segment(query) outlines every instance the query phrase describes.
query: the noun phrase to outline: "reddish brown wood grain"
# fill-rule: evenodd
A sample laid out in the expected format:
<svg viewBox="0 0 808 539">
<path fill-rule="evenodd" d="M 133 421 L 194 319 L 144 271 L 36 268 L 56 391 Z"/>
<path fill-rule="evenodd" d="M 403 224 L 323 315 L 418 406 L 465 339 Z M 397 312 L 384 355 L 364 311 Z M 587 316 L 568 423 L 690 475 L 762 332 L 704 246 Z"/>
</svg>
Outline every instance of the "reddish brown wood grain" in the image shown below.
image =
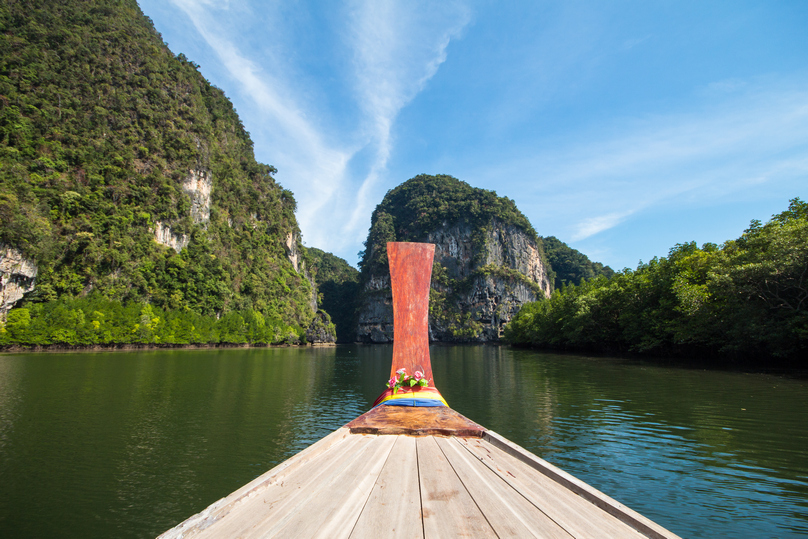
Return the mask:
<svg viewBox="0 0 808 539">
<path fill-rule="evenodd" d="M 393 297 L 394 321 L 394 341 L 391 377 L 395 376 L 397 370 L 404 368 L 411 377 L 417 371 L 422 372 L 430 386 L 434 387 L 429 350 L 428 327 L 428 316 L 429 294 L 435 244 L 400 242 L 388 242 L 387 247 Z"/>
<path fill-rule="evenodd" d="M 485 428 L 472 421 L 449 407 L 442 406 L 436 407 L 415 407 L 379 405 L 345 425 L 352 434 L 397 435 L 403 434 L 414 436 L 436 435 L 479 438 L 485 434 Z"/>
</svg>

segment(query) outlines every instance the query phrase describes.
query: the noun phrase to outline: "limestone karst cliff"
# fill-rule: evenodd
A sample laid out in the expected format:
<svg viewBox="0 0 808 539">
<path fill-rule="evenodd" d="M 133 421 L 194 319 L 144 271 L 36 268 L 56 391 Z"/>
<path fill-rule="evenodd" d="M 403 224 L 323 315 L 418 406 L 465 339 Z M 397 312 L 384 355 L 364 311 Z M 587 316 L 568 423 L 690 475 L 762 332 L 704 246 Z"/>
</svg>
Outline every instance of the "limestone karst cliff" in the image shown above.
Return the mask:
<svg viewBox="0 0 808 539">
<path fill-rule="evenodd" d="M 450 176 L 431 176 L 421 175 L 390 191 L 375 211 L 362 262 L 362 291 L 355 339 L 362 342 L 390 342 L 393 336 L 392 296 L 386 264 L 386 241 L 422 241 L 436 244 L 430 299 L 430 340 L 446 342 L 488 342 L 500 340 L 505 325 L 524 304 L 551 293 L 552 273 L 544 258 L 540 239 L 513 202 L 492 192 L 474 188 Z"/>
<path fill-rule="evenodd" d="M 205 228 L 210 220 L 211 202 L 211 194 L 213 186 L 213 180 L 210 172 L 205 169 L 190 169 L 188 176 L 182 181 L 181 191 L 190 201 L 188 213 L 194 225 L 200 225 Z M 190 235 L 186 233 L 178 233 L 173 230 L 170 222 L 156 220 L 154 229 L 156 242 L 172 248 L 178 253 L 190 243 Z"/>
<path fill-rule="evenodd" d="M 3 38 L 0 42 L 0 241 L 31 259 L 38 269 L 36 285 L 23 301 L 45 303 L 95 295 L 122 303 L 138 303 L 220 319 L 230 312 L 257 312 L 280 327 L 295 327 L 300 337 L 315 319 L 317 292 L 304 260 L 294 196 L 275 181 L 275 168 L 256 162 L 251 139 L 223 91 L 210 84 L 183 54 L 173 55 L 134 0 L 69 2 L 42 0 L 35 2 L 11 2 L 0 9 Z"/>
<path fill-rule="evenodd" d="M 7 313 L 12 307 L 28 293 L 34 289 L 38 269 L 34 261 L 26 257 L 19 251 L 0 242 L 0 321 L 4 321 Z"/>
</svg>

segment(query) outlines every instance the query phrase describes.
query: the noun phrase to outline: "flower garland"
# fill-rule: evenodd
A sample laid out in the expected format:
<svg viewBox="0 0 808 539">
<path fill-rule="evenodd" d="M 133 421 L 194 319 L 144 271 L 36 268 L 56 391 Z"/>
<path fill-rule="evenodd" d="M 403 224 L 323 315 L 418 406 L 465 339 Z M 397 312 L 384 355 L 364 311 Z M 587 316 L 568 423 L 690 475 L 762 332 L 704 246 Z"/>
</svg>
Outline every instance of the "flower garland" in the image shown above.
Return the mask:
<svg viewBox="0 0 808 539">
<path fill-rule="evenodd" d="M 403 387 L 412 387 L 416 386 L 426 387 L 428 384 L 428 380 L 426 379 L 421 371 L 415 371 L 413 376 L 406 375 L 406 368 L 402 368 L 396 371 L 396 376 L 392 377 L 387 383 L 387 387 L 393 389 L 393 394 L 395 394 Z"/>
</svg>

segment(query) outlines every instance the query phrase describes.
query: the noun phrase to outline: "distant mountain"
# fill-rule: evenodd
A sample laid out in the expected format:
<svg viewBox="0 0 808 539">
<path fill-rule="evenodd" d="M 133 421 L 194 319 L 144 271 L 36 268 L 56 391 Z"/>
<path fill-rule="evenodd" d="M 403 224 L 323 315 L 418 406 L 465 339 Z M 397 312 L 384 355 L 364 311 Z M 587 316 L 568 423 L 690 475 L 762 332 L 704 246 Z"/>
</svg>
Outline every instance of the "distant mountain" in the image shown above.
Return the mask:
<svg viewBox="0 0 808 539">
<path fill-rule="evenodd" d="M 615 273 L 609 266 L 605 266 L 599 262 L 592 262 L 587 256 L 554 237 L 550 236 L 542 238 L 545 252 L 554 273 L 554 289 L 560 289 L 569 284 L 579 285 L 583 279 L 592 279 L 600 275 L 611 277 Z"/>
<path fill-rule="evenodd" d="M 482 342 L 499 340 L 504 326 L 523 304 L 551 294 L 550 270 L 543 252 L 540 238 L 513 201 L 494 192 L 476 188 L 448 175 L 419 175 L 388 192 L 373 212 L 371 226 L 360 265 L 362 293 L 356 330 L 357 340 L 367 342 L 391 342 L 393 327 L 392 300 L 387 262 L 386 243 L 392 241 L 430 242 L 436 244 L 430 296 L 430 335 L 432 340 L 448 342 Z"/>
<path fill-rule="evenodd" d="M 330 314 L 336 326 L 336 337 L 338 342 L 354 342 L 355 332 L 357 301 L 360 289 L 359 280 L 360 275 L 358 270 L 349 265 L 345 260 L 334 255 L 315 248 L 307 248 L 310 269 L 317 283 L 320 296 L 319 303 L 320 307 Z"/>
<path fill-rule="evenodd" d="M 306 268 L 292 194 L 273 179 L 275 168 L 255 161 L 252 142 L 228 98 L 199 73 L 198 66 L 181 55 L 174 56 L 134 0 L 38 0 L 2 2 L 0 12 L 0 243 L 9 260 L 19 260 L 28 273 L 21 274 L 28 304 L 94 295 L 120 302 L 144 302 L 165 310 L 186 311 L 216 317 L 232 311 L 254 311 L 278 325 L 305 328 L 315 319 L 316 291 Z M 14 280 L 12 269 L 3 285 Z"/>
</svg>

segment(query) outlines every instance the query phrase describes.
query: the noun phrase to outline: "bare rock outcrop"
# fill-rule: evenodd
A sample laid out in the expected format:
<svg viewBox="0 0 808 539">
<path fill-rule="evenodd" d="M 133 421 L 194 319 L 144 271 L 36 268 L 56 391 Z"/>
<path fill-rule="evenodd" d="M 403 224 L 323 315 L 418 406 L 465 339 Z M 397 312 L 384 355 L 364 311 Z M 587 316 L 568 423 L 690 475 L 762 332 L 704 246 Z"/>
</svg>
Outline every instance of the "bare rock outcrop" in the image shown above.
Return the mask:
<svg viewBox="0 0 808 539">
<path fill-rule="evenodd" d="M 500 340 L 505 325 L 525 303 L 535 301 L 541 296 L 550 297 L 551 283 L 541 249 L 534 238 L 519 227 L 505 224 L 493 218 L 487 227 L 476 231 L 466 223 L 446 224 L 428 233 L 424 241 L 436 244 L 430 301 L 430 340 L 446 342 L 491 342 Z M 392 293 L 390 287 L 389 274 L 375 274 L 366 279 L 357 330 L 357 340 L 361 342 L 380 343 L 393 341 Z"/>
<path fill-rule="evenodd" d="M 182 184 L 182 190 L 190 199 L 191 204 L 190 211 L 190 217 L 195 225 L 206 226 L 210 219 L 211 197 L 213 182 L 210 172 L 205 169 L 191 169 Z M 157 220 L 154 231 L 156 241 L 173 249 L 178 252 L 187 247 L 190 241 L 190 234 L 176 232 L 171 223 Z"/>
<path fill-rule="evenodd" d="M 34 261 L 25 257 L 20 251 L 0 242 L 0 320 L 5 320 L 6 315 L 11 308 L 28 293 L 34 290 L 36 277 L 38 273 L 38 269 Z"/>
<path fill-rule="evenodd" d="M 306 340 L 310 343 L 323 345 L 336 343 L 336 331 L 329 315 L 323 311 L 318 311 L 306 331 Z"/>
<path fill-rule="evenodd" d="M 182 188 L 183 192 L 189 196 L 191 200 L 190 214 L 194 223 L 205 225 L 209 222 L 210 218 L 211 196 L 213 185 L 212 177 L 209 171 L 202 169 L 197 170 L 191 169 L 188 177 L 183 181 Z"/>
<path fill-rule="evenodd" d="M 161 244 L 172 248 L 178 253 L 188 245 L 190 241 L 189 235 L 185 234 L 181 234 L 173 231 L 170 224 L 157 220 L 155 223 L 155 240 Z"/>
</svg>

